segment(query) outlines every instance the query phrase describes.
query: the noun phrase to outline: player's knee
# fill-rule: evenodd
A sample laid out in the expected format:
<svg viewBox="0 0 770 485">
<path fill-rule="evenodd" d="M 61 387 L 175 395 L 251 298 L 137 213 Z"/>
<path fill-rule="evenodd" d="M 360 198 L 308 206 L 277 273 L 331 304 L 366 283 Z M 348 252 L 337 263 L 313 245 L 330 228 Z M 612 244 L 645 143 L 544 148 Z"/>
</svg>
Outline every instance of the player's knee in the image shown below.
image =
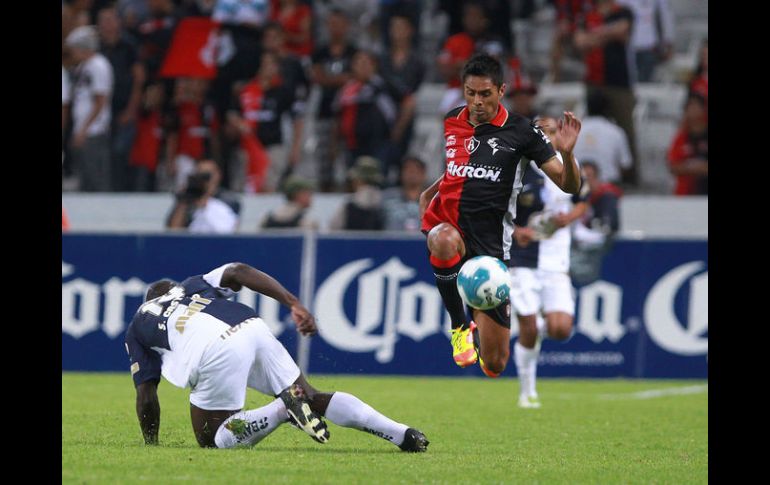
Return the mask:
<svg viewBox="0 0 770 485">
<path fill-rule="evenodd" d="M 525 317 L 518 317 L 519 333 L 520 336 L 529 337 L 533 337 L 533 338 L 537 335 L 537 331 L 536 320 L 534 316 L 529 316 Z"/>
<path fill-rule="evenodd" d="M 509 356 L 509 352 L 505 351 L 500 351 L 482 358 L 483 363 L 482 368 L 487 376 L 492 377 L 497 377 L 505 370 Z"/>
<path fill-rule="evenodd" d="M 572 333 L 573 319 L 571 315 L 564 313 L 560 313 L 547 320 L 548 334 L 549 337 L 556 340 L 565 340 L 569 338 Z"/>
<path fill-rule="evenodd" d="M 441 223 L 433 228 L 428 235 L 428 243 L 429 249 L 432 255 L 440 259 L 450 259 L 458 254 L 462 245 L 462 240 L 458 231 L 450 225 L 445 223 Z"/>
</svg>

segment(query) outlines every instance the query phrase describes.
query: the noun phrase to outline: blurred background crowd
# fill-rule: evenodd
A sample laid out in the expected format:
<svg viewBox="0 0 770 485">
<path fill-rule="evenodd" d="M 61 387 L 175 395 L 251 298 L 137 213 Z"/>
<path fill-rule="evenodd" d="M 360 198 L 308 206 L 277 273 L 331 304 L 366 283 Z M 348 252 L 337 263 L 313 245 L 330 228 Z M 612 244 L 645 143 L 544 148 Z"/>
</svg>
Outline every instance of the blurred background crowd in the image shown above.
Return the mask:
<svg viewBox="0 0 770 485">
<path fill-rule="evenodd" d="M 558 116 L 565 110 L 575 111 L 584 123 L 576 153 L 579 161 L 588 162 L 594 199 L 625 194 L 708 195 L 708 7 L 704 0 L 62 0 L 62 192 L 165 192 L 175 194 L 176 202 L 167 215 L 167 228 L 186 227 L 204 232 L 231 232 L 237 225 L 241 194 L 280 192 L 287 202 L 262 220 L 262 227 L 315 227 L 305 214 L 315 192 L 350 193 L 331 223 L 331 228 L 418 230 L 417 199 L 421 190 L 442 173 L 444 165 L 443 114 L 463 102 L 459 76 L 462 65 L 477 51 L 498 57 L 506 68 L 506 107 L 527 117 Z"/>
</svg>

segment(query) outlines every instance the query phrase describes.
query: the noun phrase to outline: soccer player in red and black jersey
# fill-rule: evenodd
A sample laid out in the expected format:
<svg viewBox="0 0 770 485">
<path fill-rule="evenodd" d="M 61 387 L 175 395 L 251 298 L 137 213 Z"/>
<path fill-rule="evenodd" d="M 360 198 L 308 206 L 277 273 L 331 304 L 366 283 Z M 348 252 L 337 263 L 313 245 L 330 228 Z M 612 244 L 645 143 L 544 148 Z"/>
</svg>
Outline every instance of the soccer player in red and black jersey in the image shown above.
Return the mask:
<svg viewBox="0 0 770 485">
<path fill-rule="evenodd" d="M 472 309 L 474 319 L 468 323 L 463 303 L 456 286 L 457 273 L 467 259 L 480 255 L 489 255 L 507 262 L 510 258 L 517 195 L 521 188 L 523 175 L 530 160 L 534 161 L 559 188 L 571 194 L 578 193 L 581 184 L 579 169 L 572 152 L 582 124 L 571 112 L 564 112 L 564 119 L 559 121 L 557 147 L 553 145 L 539 126 L 520 115 L 507 111 L 500 102 L 505 92 L 502 66 L 495 58 L 481 53 L 471 58 L 462 70 L 461 78 L 466 105 L 453 109 L 445 117 L 446 171 L 420 195 L 423 234 L 427 234 L 427 243 L 438 289 L 452 322 L 452 340 L 454 360 L 461 367 L 472 365 L 478 360 L 486 376 L 497 377 L 504 370 L 509 356 L 510 324 L 510 302 L 506 301 L 496 308 L 484 311 Z M 556 149 L 562 154 L 564 164 L 556 157 Z"/>
</svg>

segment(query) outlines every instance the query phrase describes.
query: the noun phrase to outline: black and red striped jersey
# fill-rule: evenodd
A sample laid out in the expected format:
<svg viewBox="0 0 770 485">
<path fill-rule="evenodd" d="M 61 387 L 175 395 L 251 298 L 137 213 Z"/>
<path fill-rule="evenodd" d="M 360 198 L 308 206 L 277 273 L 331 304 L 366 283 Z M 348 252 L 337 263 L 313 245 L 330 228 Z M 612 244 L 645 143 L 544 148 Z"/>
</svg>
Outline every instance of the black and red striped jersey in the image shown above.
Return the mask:
<svg viewBox="0 0 770 485">
<path fill-rule="evenodd" d="M 468 256 L 489 255 L 507 261 L 510 257 L 510 252 L 516 207 L 516 198 L 522 186 L 522 179 L 530 159 L 539 167 L 557 153 L 542 130 L 527 118 L 507 110 L 500 104 L 497 115 L 489 122 L 474 127 L 469 121 L 469 110 L 465 106 L 454 109 L 445 115 L 444 132 L 446 144 L 446 169 L 436 195 L 429 205 L 423 218 L 422 229 L 425 234 L 440 223 L 446 222 L 458 229 L 465 242 Z"/>
</svg>

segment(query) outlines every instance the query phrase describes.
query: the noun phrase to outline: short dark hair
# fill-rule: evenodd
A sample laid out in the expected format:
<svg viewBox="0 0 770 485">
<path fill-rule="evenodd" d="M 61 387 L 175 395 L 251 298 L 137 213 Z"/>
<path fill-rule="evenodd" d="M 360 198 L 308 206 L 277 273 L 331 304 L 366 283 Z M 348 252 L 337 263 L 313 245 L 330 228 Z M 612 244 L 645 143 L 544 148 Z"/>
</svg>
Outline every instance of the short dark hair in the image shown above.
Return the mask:
<svg viewBox="0 0 770 485">
<path fill-rule="evenodd" d="M 410 13 L 406 8 L 401 5 L 397 5 L 394 9 L 392 13 L 390 18 L 389 23 L 396 17 L 401 18 L 406 20 L 412 29 L 416 29 L 417 27 L 414 22 L 413 18 Z"/>
<path fill-rule="evenodd" d="M 601 174 L 601 171 L 597 163 L 592 160 L 582 160 L 579 162 L 582 168 L 592 168 L 595 172 L 595 173 L 598 178 Z"/>
<path fill-rule="evenodd" d="M 150 284 L 148 288 L 147 292 L 145 296 L 145 301 L 148 301 L 158 297 L 168 292 L 173 286 L 178 285 L 175 281 L 168 279 L 162 279 L 157 281 Z"/>
<path fill-rule="evenodd" d="M 473 56 L 464 66 L 461 75 L 461 79 L 463 84 L 468 76 L 488 77 L 496 87 L 501 87 L 503 83 L 503 70 L 499 61 L 495 58 L 487 54 L 481 53 Z"/>
</svg>

